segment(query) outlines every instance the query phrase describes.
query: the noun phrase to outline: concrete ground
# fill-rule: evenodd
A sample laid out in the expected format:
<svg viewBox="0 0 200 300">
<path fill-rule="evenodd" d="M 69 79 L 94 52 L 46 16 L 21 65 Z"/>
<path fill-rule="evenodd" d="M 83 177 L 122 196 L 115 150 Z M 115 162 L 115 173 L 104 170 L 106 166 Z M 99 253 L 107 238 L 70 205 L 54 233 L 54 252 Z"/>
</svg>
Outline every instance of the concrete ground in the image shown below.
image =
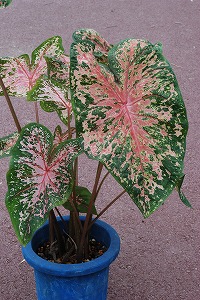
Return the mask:
<svg viewBox="0 0 200 300">
<path fill-rule="evenodd" d="M 13 0 L 9 7 L 0 11 L 0 56 L 18 56 L 24 53 L 30 54 L 41 42 L 54 35 L 61 35 L 67 53 L 69 49 L 72 33 L 78 28 L 92 28 L 96 30 L 112 44 L 129 37 L 144 38 L 154 42 L 160 41 L 163 45 L 164 53 L 174 68 L 186 105 L 190 125 L 187 143 L 187 150 L 185 160 L 185 174 L 184 190 L 194 209 L 187 208 L 179 201 L 177 193 L 173 193 L 161 208 L 145 220 L 126 194 L 102 217 L 116 228 L 121 238 L 121 251 L 118 258 L 111 267 L 108 294 L 108 300 L 200 300 L 200 204 L 199 200 L 200 192 L 199 184 L 200 180 L 200 156 L 199 152 L 200 140 L 200 106 L 199 102 L 200 70 L 199 66 L 200 48 L 200 0 L 94 0 L 59 0 L 55 1 L 47 0 Z M 36 300 L 32 269 L 22 259 L 20 246 L 14 234 L 4 202 L 6 187 L 5 173 L 8 166 L 8 158 L 0 161 L 0 193 L 1 197 L 0 208 L 0 300 Z M 0 97 L 0 123 L 0 136 L 4 136 L 14 131 L 15 127 L 3 97 Z M 32 105 L 20 99 L 13 99 L 21 124 L 33 121 Z M 111 198 L 113 193 L 117 194 L 121 189 L 116 182 L 110 180 L 105 185 L 106 190 L 99 195 L 104 202 L 98 202 L 99 209 Z M 83 183 L 92 184 L 93 178 L 92 170 L 95 164 L 91 164 L 87 173 L 87 166 L 83 157 L 83 171 L 88 175 L 84 177 Z M 53 128 L 52 118 L 41 113 L 42 122 Z"/>
</svg>

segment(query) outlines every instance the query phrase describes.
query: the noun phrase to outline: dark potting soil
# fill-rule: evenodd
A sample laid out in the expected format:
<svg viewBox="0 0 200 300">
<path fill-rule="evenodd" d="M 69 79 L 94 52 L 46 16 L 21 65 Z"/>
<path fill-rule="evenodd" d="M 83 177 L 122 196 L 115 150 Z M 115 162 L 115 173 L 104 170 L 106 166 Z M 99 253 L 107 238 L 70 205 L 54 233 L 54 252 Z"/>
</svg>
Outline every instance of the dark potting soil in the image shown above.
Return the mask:
<svg viewBox="0 0 200 300">
<path fill-rule="evenodd" d="M 56 263 L 69 264 L 75 264 L 77 263 L 75 249 L 73 246 L 61 257 L 59 257 L 59 254 L 58 245 L 56 241 L 51 245 L 50 242 L 46 242 L 41 246 L 37 249 L 36 253 L 42 258 L 49 261 Z M 96 239 L 91 239 L 89 242 L 89 254 L 88 259 L 83 260 L 82 263 L 90 261 L 101 256 L 102 254 L 106 252 L 107 248 L 103 245 L 95 240 Z"/>
</svg>

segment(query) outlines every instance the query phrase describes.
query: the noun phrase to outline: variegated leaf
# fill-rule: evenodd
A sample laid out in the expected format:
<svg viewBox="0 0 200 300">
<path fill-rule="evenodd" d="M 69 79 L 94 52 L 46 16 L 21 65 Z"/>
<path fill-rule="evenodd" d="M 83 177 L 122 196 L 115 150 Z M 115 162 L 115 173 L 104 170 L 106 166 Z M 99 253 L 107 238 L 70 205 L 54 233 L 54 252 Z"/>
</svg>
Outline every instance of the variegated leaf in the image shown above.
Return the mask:
<svg viewBox="0 0 200 300">
<path fill-rule="evenodd" d="M 185 140 L 188 126 L 186 112 L 176 78 L 169 64 L 163 56 L 160 44 L 153 45 L 147 41 L 128 39 L 113 47 L 108 54 L 108 66 L 99 64 L 95 56 L 93 47 L 87 41 L 74 43 L 71 50 L 72 90 L 73 105 L 76 116 L 77 126 L 79 133 L 84 139 L 85 152 L 91 157 L 100 160 L 130 195 L 145 217 L 149 216 L 167 197 L 176 185 L 177 180 L 181 177 L 185 150 Z"/>
<path fill-rule="evenodd" d="M 46 59 L 48 67 L 48 77 L 52 80 L 65 86 L 67 90 L 69 87 L 69 76 L 70 64 L 70 60 L 69 56 L 65 55 L 66 54 L 62 54 L 58 57 L 54 57 L 46 56 Z"/>
<path fill-rule="evenodd" d="M 68 140 L 69 139 L 69 135 L 68 131 L 62 132 L 62 130 L 60 126 L 59 125 L 55 128 L 54 135 L 54 146 L 58 146 L 61 143 Z M 76 131 L 74 127 L 70 127 L 70 135 L 73 135 L 75 132 Z"/>
<path fill-rule="evenodd" d="M 61 127 L 59 125 L 55 128 L 54 135 L 54 145 L 56 145 L 56 146 L 60 144 L 62 142 L 66 141 L 68 138 L 68 132 L 64 132 L 63 134 Z"/>
<path fill-rule="evenodd" d="M 15 230 L 19 240 L 24 245 L 28 243 L 36 229 L 44 223 L 48 216 L 51 209 L 64 203 L 68 198 L 72 190 L 73 183 L 72 172 L 72 162 L 82 151 L 79 145 L 79 140 L 72 140 L 61 143 L 57 148 L 53 147 L 53 136 L 47 128 L 39 124 L 32 123 L 24 127 L 16 144 L 12 152 L 13 156 L 11 160 L 10 167 L 7 175 L 8 191 L 6 197 L 6 205 L 9 212 Z"/>
<path fill-rule="evenodd" d="M 15 58 L 10 57 L 0 58 L 0 73 L 6 88 L 9 95 L 16 96 L 26 96 L 27 92 L 33 87 L 39 77 L 47 72 L 47 64 L 45 58 L 46 55 L 54 56 L 58 56 L 62 54 L 64 50 L 62 46 L 62 39 L 58 36 L 50 38 L 44 42 L 38 47 L 33 51 L 32 56 L 31 63 L 29 56 L 25 54 Z M 3 93 L 0 89 L 0 96 Z"/>
<path fill-rule="evenodd" d="M 16 143 L 19 136 L 19 133 L 18 132 L 14 132 L 14 133 L 8 136 L 1 138 L 0 139 L 0 158 L 7 157 L 5 156 L 10 156 L 11 154 L 11 152 L 13 148 Z"/>
<path fill-rule="evenodd" d="M 63 54 L 59 58 L 51 57 L 45 57 L 48 65 L 48 79 L 45 75 L 41 77 L 32 89 L 27 95 L 27 99 L 31 101 L 40 101 L 40 104 L 43 110 L 47 112 L 51 112 L 56 111 L 58 114 L 61 120 L 64 124 L 68 124 L 68 119 L 72 112 L 71 102 L 68 98 L 69 92 L 69 57 Z"/>
<path fill-rule="evenodd" d="M 40 101 L 40 102 L 42 109 L 48 112 L 56 111 L 58 114 L 61 120 L 64 124 L 68 124 L 68 119 L 72 112 L 72 108 L 71 103 L 68 99 L 68 89 L 65 85 L 59 84 L 56 80 L 52 80 L 48 79 L 44 74 L 37 82 L 30 92 L 27 93 L 27 99 L 30 101 Z"/>
<path fill-rule="evenodd" d="M 4 8 L 11 4 L 12 0 L 0 0 L 0 9 L 3 8 Z"/>
<path fill-rule="evenodd" d="M 94 30 L 92 29 L 81 29 L 74 32 L 73 36 L 74 40 L 78 43 L 82 41 L 86 41 L 92 44 L 94 48 L 94 54 L 97 58 L 99 62 L 107 63 L 108 50 L 109 51 L 112 47 L 109 43 Z"/>
</svg>

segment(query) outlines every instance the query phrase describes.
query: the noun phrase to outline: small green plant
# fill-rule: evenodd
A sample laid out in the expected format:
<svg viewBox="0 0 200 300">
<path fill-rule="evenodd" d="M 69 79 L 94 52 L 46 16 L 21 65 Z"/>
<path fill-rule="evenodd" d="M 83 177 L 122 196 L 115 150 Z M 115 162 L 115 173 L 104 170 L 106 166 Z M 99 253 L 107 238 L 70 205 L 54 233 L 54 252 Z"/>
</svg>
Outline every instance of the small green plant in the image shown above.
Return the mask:
<svg viewBox="0 0 200 300">
<path fill-rule="evenodd" d="M 4 8 L 10 5 L 12 1 L 13 0 L 0 0 L 0 9 Z"/>
<path fill-rule="evenodd" d="M 62 238 L 57 230 L 54 209 L 59 213 L 58 207 L 62 206 L 70 211 L 70 226 L 69 231 L 78 263 L 88 257 L 88 233 L 93 223 L 126 191 L 146 218 L 159 207 L 176 187 L 181 199 L 186 205 L 191 206 L 180 189 L 183 181 L 183 164 L 188 126 L 185 108 L 176 78 L 168 61 L 163 57 L 161 44 L 152 45 L 149 41 L 134 39 L 126 39 L 115 45 L 111 45 L 92 29 L 82 29 L 74 33 L 69 56 L 65 54 L 60 37 L 50 38 L 33 51 L 31 58 L 26 54 L 13 58 L 0 58 L 1 95 L 5 95 L 17 127 L 18 131 L 0 140 L 0 157 L 11 155 L 10 167 L 7 175 L 8 191 L 6 197 L 6 206 L 9 212 L 14 229 L 21 244 L 26 246 L 36 230 L 49 218 L 50 222 L 50 232 L 56 230 L 62 255 L 67 250 L 62 248 Z M 22 130 L 8 95 L 18 97 L 26 97 L 28 101 L 35 101 L 36 122 L 27 124 Z M 84 153 L 91 159 L 98 160 L 98 165 L 92 191 L 78 185 L 78 156 Z M 122 187 L 122 192 L 117 196 L 101 211 L 97 212 L 95 205 L 98 194 L 110 173 Z M 38 103 L 45 112 L 56 112 L 63 124 L 64 130 L 57 125 L 53 134 L 43 125 L 39 123 L 38 110 Z M 82 224 L 79 219 L 79 213 L 86 214 L 86 221 Z M 101 177 L 103 167 L 107 169 L 107 173 Z M 52 233 L 50 239 L 53 243 Z"/>
</svg>

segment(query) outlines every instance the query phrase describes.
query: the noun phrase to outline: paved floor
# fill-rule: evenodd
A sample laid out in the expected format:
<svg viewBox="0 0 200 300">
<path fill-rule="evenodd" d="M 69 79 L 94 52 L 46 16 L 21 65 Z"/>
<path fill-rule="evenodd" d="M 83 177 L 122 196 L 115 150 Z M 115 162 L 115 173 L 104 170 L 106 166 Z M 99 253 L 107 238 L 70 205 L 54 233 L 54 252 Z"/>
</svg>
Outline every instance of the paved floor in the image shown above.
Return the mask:
<svg viewBox="0 0 200 300">
<path fill-rule="evenodd" d="M 177 194 L 173 193 L 163 206 L 145 221 L 127 195 L 117 202 L 104 217 L 120 234 L 122 246 L 120 255 L 111 268 L 108 295 L 108 300 L 200 300 L 200 204 L 199 200 L 200 192 L 200 156 L 199 152 L 200 140 L 199 120 L 200 112 L 199 96 L 200 76 L 199 66 L 200 46 L 200 0 L 86 0 L 82 1 L 74 0 L 59 0 L 55 1 L 45 0 L 13 0 L 12 5 L 6 9 L 0 11 L 0 56 L 17 56 L 24 53 L 29 53 L 47 38 L 56 35 L 61 35 L 67 53 L 72 40 L 70 35 L 78 28 L 94 28 L 110 42 L 114 43 L 129 37 L 144 38 L 154 42 L 159 41 L 163 43 L 165 55 L 171 63 L 177 76 L 187 108 L 190 126 L 187 144 L 187 150 L 185 162 L 185 171 L 186 175 L 184 189 L 193 206 L 193 209 L 186 208 L 179 200 Z M 0 300 L 36 300 L 32 271 L 26 263 L 22 261 L 20 246 L 13 232 L 4 202 L 4 196 L 6 192 L 5 171 L 8 166 L 8 159 L 1 160 L 0 171 L 0 193 L 1 197 L 0 210 Z M 0 96 L 0 120 L 1 124 L 0 131 L 1 137 L 16 129 L 4 101 Z M 13 100 L 22 124 L 33 121 L 31 106 L 18 99 Z M 101 194 L 102 199 L 109 200 L 113 191 L 121 190 L 115 182 L 108 182 L 106 192 Z M 90 184 L 94 178 L 90 171 L 87 178 L 83 180 Z M 54 124 L 49 123 L 48 117 L 43 117 L 43 123 L 47 122 L 50 127 Z M 104 205 L 99 202 L 99 207 Z"/>
</svg>

